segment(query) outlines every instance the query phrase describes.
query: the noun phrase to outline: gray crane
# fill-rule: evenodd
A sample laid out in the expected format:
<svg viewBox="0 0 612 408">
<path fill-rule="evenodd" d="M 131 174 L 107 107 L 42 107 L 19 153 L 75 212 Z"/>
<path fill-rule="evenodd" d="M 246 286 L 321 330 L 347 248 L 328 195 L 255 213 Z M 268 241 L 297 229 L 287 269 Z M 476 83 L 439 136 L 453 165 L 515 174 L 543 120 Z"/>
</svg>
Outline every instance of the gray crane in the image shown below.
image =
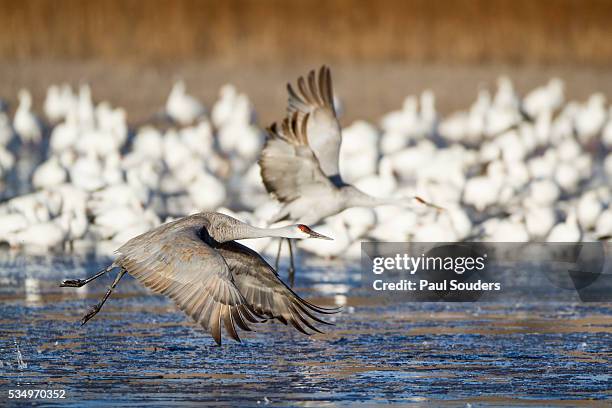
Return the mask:
<svg viewBox="0 0 612 408">
<path fill-rule="evenodd" d="M 335 111 L 330 68 L 322 66 L 317 75 L 313 69 L 305 80 L 304 76 L 297 79 L 297 92 L 289 83 L 287 87 L 289 96 L 288 103 L 288 115 L 282 122 L 280 126 L 275 123 L 268 128 L 268 136 L 259 161 L 262 179 L 267 191 L 282 204 L 281 209 L 270 221 L 272 223 L 287 219 L 310 225 L 315 225 L 327 217 L 337 214 L 348 208 L 355 207 L 374 207 L 382 205 L 407 205 L 395 199 L 380 198 L 371 196 L 344 182 L 339 172 L 339 155 L 342 138 L 340 125 Z M 289 276 L 290 286 L 293 286 L 295 273 L 291 240 L 288 239 L 290 258 Z M 427 202 L 419 197 L 415 196 L 407 199 L 441 210 L 439 207 Z M 277 270 L 282 242 L 282 238 L 279 243 L 276 265 Z"/>
<path fill-rule="evenodd" d="M 65 280 L 61 283 L 61 287 L 80 287 L 116 268 L 120 271 L 103 298 L 81 321 L 82 326 L 98 313 L 123 276 L 127 272 L 152 291 L 170 297 L 180 309 L 191 317 L 212 335 L 217 344 L 221 345 L 221 324 L 225 326 L 227 334 L 236 341 L 240 341 L 236 328 L 250 331 L 249 324 L 274 319 L 293 326 L 302 333 L 311 334 L 306 329 L 321 332 L 314 326 L 314 322 L 329 324 L 315 315 L 335 313 L 338 309 L 328 309 L 317 306 L 301 298 L 281 281 L 275 270 L 257 253 L 234 240 L 265 237 L 279 237 L 297 239 L 309 238 L 332 239 L 313 231 L 306 225 L 301 224 L 278 228 L 257 228 L 226 215 L 212 212 L 205 212 L 188 216 L 162 225 L 150 231 L 131 239 L 117 250 L 118 255 L 111 265 L 90 278 Z"/>
</svg>

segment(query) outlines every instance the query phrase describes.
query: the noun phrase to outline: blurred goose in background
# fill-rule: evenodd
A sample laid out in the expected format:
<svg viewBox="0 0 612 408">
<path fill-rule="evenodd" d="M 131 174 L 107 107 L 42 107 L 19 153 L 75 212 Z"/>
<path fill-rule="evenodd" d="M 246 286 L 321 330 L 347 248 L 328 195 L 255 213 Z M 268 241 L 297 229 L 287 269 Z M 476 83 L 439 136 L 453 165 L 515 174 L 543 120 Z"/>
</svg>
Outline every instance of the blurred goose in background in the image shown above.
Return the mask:
<svg viewBox="0 0 612 408">
<path fill-rule="evenodd" d="M 415 227 L 411 232 L 412 236 L 411 239 L 417 242 L 455 242 L 461 240 L 460 234 L 456 230 L 452 220 L 448 215 L 443 215 L 445 216 L 433 217 L 433 219 L 422 220 L 418 221 Z M 404 237 L 404 241 L 408 238 Z"/>
<path fill-rule="evenodd" d="M 435 106 L 435 96 L 431 90 L 426 90 L 421 93 L 418 103 L 416 97 L 410 96 L 405 99 L 401 110 L 389 113 L 382 118 L 381 123 L 384 133 L 381 139 L 380 147 L 383 154 L 388 154 L 402 149 L 410 144 L 411 142 L 419 140 L 432 134 L 437 120 L 437 114 Z"/>
<path fill-rule="evenodd" d="M 582 105 L 576 113 L 574 126 L 579 140 L 584 144 L 591 140 L 599 134 L 605 124 L 607 117 L 607 111 L 605 105 L 606 99 L 604 95 L 600 93 L 597 93 L 590 96 L 586 104 Z"/>
<path fill-rule="evenodd" d="M 65 232 L 64 243 L 67 243 L 70 249 L 74 249 L 74 242 L 83 238 L 87 232 L 89 223 L 86 214 L 84 205 L 79 207 L 73 206 L 64 210 L 60 216 L 60 225 Z"/>
<path fill-rule="evenodd" d="M 77 101 L 77 106 L 78 118 L 79 126 L 83 129 L 89 130 L 95 127 L 95 110 L 90 85 L 85 83 L 79 86 L 79 91 Z"/>
<path fill-rule="evenodd" d="M 50 158 L 37 167 L 33 175 L 32 184 L 36 189 L 45 189 L 65 183 L 68 178 L 68 174 L 65 168 L 61 165 L 57 156 L 51 156 Z"/>
<path fill-rule="evenodd" d="M 523 112 L 526 113 L 529 118 L 535 119 L 546 113 L 551 114 L 562 106 L 564 99 L 564 83 L 558 78 L 552 78 L 546 85 L 538 87 L 527 94 L 523 99 L 521 107 Z"/>
<path fill-rule="evenodd" d="M 109 102 L 103 101 L 97 105 L 95 111 L 96 123 L 99 130 L 105 134 L 105 139 L 113 146 L 114 150 L 119 150 L 124 145 L 127 140 L 128 135 L 127 118 L 127 114 L 123 108 L 113 108 Z"/>
<path fill-rule="evenodd" d="M 484 134 L 487 114 L 491 106 L 491 96 L 488 90 L 482 88 L 478 93 L 477 99 L 472 105 L 468 111 L 458 111 L 441 120 L 438 129 L 440 136 L 448 141 L 470 145 L 475 145 L 481 142 Z"/>
<path fill-rule="evenodd" d="M 81 133 L 79 126 L 78 112 L 76 102 L 71 101 L 67 107 L 64 120 L 53 128 L 50 139 L 50 146 L 53 153 L 59 153 L 75 147 Z"/>
<path fill-rule="evenodd" d="M 339 170 L 346 182 L 352 183 L 366 176 L 374 175 L 377 171 L 379 156 L 378 142 L 379 138 L 378 130 L 370 124 L 364 121 L 357 121 L 348 127 L 342 130 L 342 134 L 343 142 L 340 149 L 339 162 Z"/>
<path fill-rule="evenodd" d="M 219 94 L 219 99 L 215 102 L 211 111 L 211 119 L 213 124 L 216 128 L 220 128 L 230 121 L 238 98 L 238 92 L 234 86 L 230 84 L 226 84 L 221 87 Z"/>
<path fill-rule="evenodd" d="M 358 179 L 355 183 L 355 187 L 360 191 L 373 197 L 383 198 L 388 197 L 396 191 L 398 185 L 398 181 L 396 175 L 393 165 L 393 157 L 384 156 L 380 161 L 378 171 L 375 173 Z"/>
<path fill-rule="evenodd" d="M 79 157 L 69 171 L 71 182 L 84 191 L 94 191 L 103 187 L 105 183 L 103 172 L 104 170 L 102 164 L 95 153 L 93 151 L 89 151 L 84 155 Z"/>
<path fill-rule="evenodd" d="M 524 242 L 528 241 L 529 237 L 528 231 L 520 214 L 515 214 L 504 219 L 496 220 L 497 221 L 492 229 L 485 238 L 487 241 L 496 242 Z"/>
<path fill-rule="evenodd" d="M 22 214 L 17 212 L 11 213 L 4 213 L 0 214 L 0 242 L 8 242 L 8 234 L 16 232 L 25 229 L 30 223 L 26 216 Z"/>
<path fill-rule="evenodd" d="M 146 200 L 146 192 L 138 189 L 127 183 L 120 183 L 122 184 L 111 185 L 95 191 L 89 195 L 86 204 L 88 213 L 93 216 L 97 216 L 105 212 L 115 209 L 125 207 L 133 207 L 140 208 Z"/>
<path fill-rule="evenodd" d="M 573 163 L 569 162 L 560 162 L 555 170 L 554 179 L 559 186 L 568 194 L 574 194 L 578 190 L 579 186 L 581 180 L 579 171 Z"/>
<path fill-rule="evenodd" d="M 233 171 L 237 173 L 243 173 L 256 160 L 263 145 L 264 139 L 263 133 L 253 122 L 254 116 L 253 107 L 248 97 L 244 94 L 237 94 L 234 99 L 231 114 L 226 117 L 219 125 L 217 138 L 220 151 L 225 156 L 230 158 Z"/>
<path fill-rule="evenodd" d="M 559 223 L 553 227 L 547 238 L 547 242 L 579 242 L 582 236 L 582 232 L 578 223 L 575 207 L 570 207 L 566 212 L 566 217 L 564 222 Z"/>
<path fill-rule="evenodd" d="M 596 191 L 588 191 L 579 198 L 576 207 L 577 220 L 582 230 L 590 230 L 595 228 L 600 215 L 604 209 L 604 206 L 599 197 Z"/>
<path fill-rule="evenodd" d="M 381 126 L 386 135 L 381 142 L 381 148 L 383 153 L 387 153 L 398 147 L 400 148 L 405 146 L 411 138 L 413 129 L 415 129 L 419 120 L 418 107 L 418 101 L 416 96 L 411 95 L 405 98 L 400 110 L 391 112 L 385 115 L 381 120 Z"/>
<path fill-rule="evenodd" d="M 49 203 L 45 203 L 46 198 L 44 190 L 33 193 L 25 194 L 11 199 L 3 203 L 0 209 L 4 214 L 18 213 L 22 214 L 27 220 L 28 224 L 32 224 L 47 221 L 51 218 L 51 214 L 49 213 L 49 209 L 46 204 L 51 204 Z"/>
<path fill-rule="evenodd" d="M 174 83 L 166 103 L 166 114 L 175 122 L 181 125 L 188 125 L 194 122 L 205 114 L 205 109 L 202 103 L 192 96 L 187 94 L 185 84 L 183 80 L 179 80 Z"/>
<path fill-rule="evenodd" d="M 47 90 L 47 91 L 43 107 L 46 117 L 53 123 L 58 122 L 63 119 L 66 113 L 66 108 L 63 103 L 60 87 L 58 85 L 52 84 Z"/>
<path fill-rule="evenodd" d="M 192 127 L 188 127 L 182 128 L 179 132 L 179 136 L 183 144 L 192 150 L 192 152 L 202 158 L 209 158 L 215 154 L 214 147 L 215 140 L 214 139 L 213 130 L 211 124 L 208 120 L 201 120 L 198 124 Z M 157 146 L 157 141 L 155 141 L 155 142 Z"/>
<path fill-rule="evenodd" d="M 196 207 L 203 210 L 213 210 L 218 208 L 226 201 L 227 194 L 225 185 L 215 177 L 205 172 L 200 172 L 190 184 L 187 189 L 188 193 Z"/>
<path fill-rule="evenodd" d="M 126 168 L 148 159 L 153 160 L 158 160 L 162 159 L 164 152 L 164 142 L 162 133 L 157 129 L 150 126 L 146 126 L 139 129 L 134 138 L 132 151 L 125 156 Z"/>
<path fill-rule="evenodd" d="M 554 209 L 551 205 L 550 207 L 544 206 L 543 207 L 537 206 L 530 206 L 525 211 L 525 226 L 530 238 L 537 241 L 545 239 L 555 224 L 556 220 Z"/>
<path fill-rule="evenodd" d="M 17 134 L 23 143 L 30 144 L 37 144 L 41 142 L 42 138 L 42 129 L 37 118 L 31 110 L 32 106 L 32 97 L 29 91 L 25 89 L 21 89 L 18 94 L 19 104 L 14 117 L 13 125 Z"/>
<path fill-rule="evenodd" d="M 516 92 L 513 84 L 510 78 L 504 75 L 497 78 L 497 89 L 492 102 L 492 109 L 504 109 L 513 110 L 517 110 L 520 102 Z"/>
<path fill-rule="evenodd" d="M 505 186 L 505 171 L 501 165 L 501 161 L 489 165 L 486 175 L 473 177 L 467 180 L 463 194 L 463 202 L 473 206 L 477 211 L 482 212 L 487 208 L 495 205 L 503 201 L 503 197 L 502 192 Z"/>
<path fill-rule="evenodd" d="M 511 81 L 508 77 L 503 76 L 498 79 L 498 87 L 491 106 L 487 113 L 485 121 L 485 133 L 488 137 L 492 137 L 501 133 L 517 125 L 521 119 L 519 109 L 519 101 Z"/>
<path fill-rule="evenodd" d="M 47 251 L 54 249 L 61 249 L 65 241 L 66 236 L 66 232 L 57 220 L 50 220 L 42 222 L 30 224 L 23 229 L 15 232 L 7 233 L 4 239 L 8 243 L 11 248 L 20 248 Z"/>
</svg>

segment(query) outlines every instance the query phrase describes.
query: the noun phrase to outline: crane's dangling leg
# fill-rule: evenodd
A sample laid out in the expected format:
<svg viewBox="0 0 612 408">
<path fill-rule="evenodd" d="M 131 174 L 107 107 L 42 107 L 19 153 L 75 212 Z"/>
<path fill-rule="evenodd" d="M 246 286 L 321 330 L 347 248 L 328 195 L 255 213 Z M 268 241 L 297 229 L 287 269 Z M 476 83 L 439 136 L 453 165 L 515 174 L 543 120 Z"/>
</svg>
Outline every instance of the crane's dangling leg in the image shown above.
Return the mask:
<svg viewBox="0 0 612 408">
<path fill-rule="evenodd" d="M 279 266 L 279 263 L 281 251 L 282 241 L 283 243 L 284 238 L 279 238 L 279 242 L 278 247 L 277 254 L 275 262 L 275 269 L 278 273 Z"/>
<path fill-rule="evenodd" d="M 112 265 L 100 271 L 96 274 L 88 278 L 84 279 L 68 279 L 61 282 L 60 287 L 81 287 L 87 284 L 105 274 L 114 268 L 114 265 Z"/>
<path fill-rule="evenodd" d="M 290 260 L 290 264 L 288 272 L 289 280 L 290 287 L 293 288 L 295 279 L 295 272 L 294 261 L 292 245 L 291 239 L 287 239 L 289 247 Z"/>
<path fill-rule="evenodd" d="M 117 285 L 120 280 L 126 272 L 126 270 L 122 268 L 102 299 L 98 304 L 93 307 L 91 311 L 86 314 L 81 321 L 81 327 L 86 323 L 98 313 L 103 305 L 109 297 L 112 292 Z"/>
</svg>

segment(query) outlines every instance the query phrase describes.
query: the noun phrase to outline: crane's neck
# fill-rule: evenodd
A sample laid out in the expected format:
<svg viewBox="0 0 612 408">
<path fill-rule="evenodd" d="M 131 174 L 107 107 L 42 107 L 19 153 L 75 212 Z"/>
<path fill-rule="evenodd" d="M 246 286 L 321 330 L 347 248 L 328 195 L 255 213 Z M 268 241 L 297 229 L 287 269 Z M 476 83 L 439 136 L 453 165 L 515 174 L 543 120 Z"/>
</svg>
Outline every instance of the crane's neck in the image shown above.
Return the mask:
<svg viewBox="0 0 612 408">
<path fill-rule="evenodd" d="M 342 190 L 345 197 L 346 208 L 355 207 L 374 207 L 384 205 L 391 205 L 402 206 L 402 204 L 399 200 L 390 198 L 381 198 L 372 196 L 363 192 L 352 186 L 348 186 L 347 188 L 343 188 Z"/>
<path fill-rule="evenodd" d="M 371 196 L 371 195 L 364 193 L 353 186 L 348 185 L 341 190 L 346 204 L 345 208 L 358 207 L 368 207 L 372 208 L 377 206 L 390 205 L 409 209 L 413 209 L 425 205 L 439 210 L 442 208 L 427 202 L 416 196 L 410 197 L 383 198 Z"/>
<path fill-rule="evenodd" d="M 262 228 L 251 226 L 247 224 L 244 224 L 245 228 L 243 228 L 236 234 L 234 234 L 234 240 L 239 239 L 250 239 L 268 237 L 291 238 L 304 238 L 300 235 L 299 237 L 294 231 L 295 227 L 293 225 L 289 226 L 282 227 L 276 228 Z"/>
<path fill-rule="evenodd" d="M 210 223 L 206 228 L 210 236 L 219 243 L 236 240 L 269 237 L 296 238 L 304 238 L 305 236 L 300 234 L 300 231 L 294 226 L 289 226 L 277 228 L 262 228 L 249 225 L 233 218 L 219 214 L 215 214 Z"/>
</svg>

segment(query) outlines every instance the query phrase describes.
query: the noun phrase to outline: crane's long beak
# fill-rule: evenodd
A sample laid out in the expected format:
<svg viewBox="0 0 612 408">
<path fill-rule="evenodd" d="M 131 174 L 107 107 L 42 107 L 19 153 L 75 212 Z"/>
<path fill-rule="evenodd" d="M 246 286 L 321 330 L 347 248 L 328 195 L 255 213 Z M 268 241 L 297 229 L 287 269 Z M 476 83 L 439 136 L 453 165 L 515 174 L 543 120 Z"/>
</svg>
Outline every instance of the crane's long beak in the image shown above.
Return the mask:
<svg viewBox="0 0 612 408">
<path fill-rule="evenodd" d="M 440 212 L 445 211 L 445 209 L 444 208 L 429 202 L 418 196 L 414 196 L 413 199 L 414 199 L 418 202 L 428 207 L 433 208 Z"/>
<path fill-rule="evenodd" d="M 308 232 L 311 238 L 317 238 L 327 240 L 333 240 L 333 238 L 331 238 L 322 234 L 318 233 L 314 231 L 311 230 Z"/>
</svg>

